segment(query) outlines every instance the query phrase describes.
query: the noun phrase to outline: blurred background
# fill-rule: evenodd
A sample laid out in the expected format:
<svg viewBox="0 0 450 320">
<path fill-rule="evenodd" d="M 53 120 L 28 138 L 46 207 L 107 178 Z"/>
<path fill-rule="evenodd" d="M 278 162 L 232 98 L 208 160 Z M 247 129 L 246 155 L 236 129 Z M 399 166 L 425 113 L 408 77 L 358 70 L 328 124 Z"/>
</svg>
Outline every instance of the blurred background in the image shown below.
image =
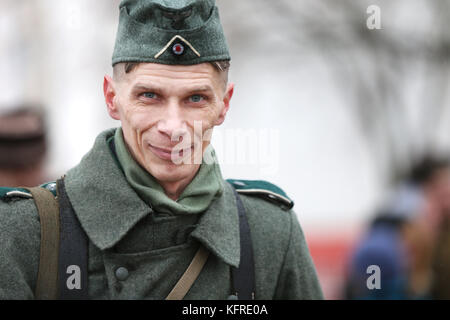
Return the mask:
<svg viewBox="0 0 450 320">
<path fill-rule="evenodd" d="M 326 298 L 337 299 L 365 297 L 364 293 L 349 293 L 353 277 L 358 273 L 352 266 L 364 264 L 372 251 L 364 249 L 364 242 L 370 241 L 374 224 L 380 216 L 395 216 L 395 234 L 402 245 L 419 232 L 403 234 L 408 221 L 429 221 L 425 213 L 432 203 L 439 218 L 446 209 L 442 199 L 449 199 L 450 178 L 445 160 L 450 153 L 450 98 L 448 93 L 450 76 L 450 34 L 447 29 L 450 18 L 450 2 L 439 0 L 297 0 L 257 1 L 217 0 L 232 57 L 230 80 L 237 86 L 225 124 L 216 129 L 212 142 L 222 163 L 224 178 L 268 180 L 282 187 L 295 203 L 294 207 L 307 239 Z M 112 73 L 111 60 L 118 20 L 118 0 L 0 0 L 0 185 L 29 185 L 56 179 L 78 163 L 84 154 L 91 148 L 98 133 L 119 123 L 108 118 L 102 92 L 103 75 Z M 243 160 L 229 150 L 235 133 L 243 132 L 256 157 Z M 417 292 L 425 292 L 431 282 L 429 265 L 424 272 L 415 273 Z M 408 277 L 413 267 L 395 270 Z M 436 234 L 442 223 L 438 223 L 426 229 Z M 417 180 L 417 171 L 429 173 Z M 375 20 L 380 28 L 368 28 Z M 19 163 L 21 159 L 35 159 L 29 163 Z M 12 173 L 23 176 L 15 180 L 10 177 Z M 431 246 L 425 252 L 434 252 L 436 246 Z M 384 248 L 375 246 L 384 257 Z M 392 226 L 391 218 L 382 220 Z"/>
</svg>

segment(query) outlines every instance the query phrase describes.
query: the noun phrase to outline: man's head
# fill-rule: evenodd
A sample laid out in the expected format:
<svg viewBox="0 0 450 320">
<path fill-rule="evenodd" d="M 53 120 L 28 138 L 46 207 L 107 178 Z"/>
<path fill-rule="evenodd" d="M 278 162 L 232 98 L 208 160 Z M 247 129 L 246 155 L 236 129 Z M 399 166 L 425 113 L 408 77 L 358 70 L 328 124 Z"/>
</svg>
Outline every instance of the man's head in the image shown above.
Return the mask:
<svg viewBox="0 0 450 320">
<path fill-rule="evenodd" d="M 45 179 L 44 166 L 44 160 L 47 149 L 45 124 L 43 114 L 33 108 L 23 107 L 13 112 L 0 114 L 0 186 L 18 187 L 19 186 L 34 186 L 43 183 Z"/>
<path fill-rule="evenodd" d="M 228 73 L 230 57 L 214 0 L 181 0 L 169 2 L 162 0 L 125 0 L 121 2 L 119 26 L 113 58 L 113 77 L 105 76 L 104 83 L 104 93 L 109 115 L 114 119 L 121 121 L 124 139 L 135 160 L 161 183 L 166 190 L 165 185 L 171 183 L 187 185 L 199 168 L 204 150 L 208 146 L 213 127 L 222 124 L 225 118 L 233 92 L 233 84 L 228 84 Z"/>
<path fill-rule="evenodd" d="M 436 206 L 450 214 L 450 161 L 448 157 L 426 156 L 417 163 L 415 165 L 411 173 L 411 180 L 415 183 L 422 186 L 429 199 L 434 202 Z"/>
<path fill-rule="evenodd" d="M 109 114 L 114 119 L 121 121 L 125 142 L 136 161 L 158 180 L 162 182 L 174 182 L 179 180 L 192 178 L 199 164 L 195 159 L 200 156 L 208 145 L 213 126 L 221 125 L 225 118 L 233 92 L 233 85 L 226 82 L 226 71 L 219 71 L 211 63 L 205 63 L 189 66 L 169 65 L 150 63 L 139 63 L 126 73 L 127 64 L 120 64 L 115 66 L 113 78 L 106 76 L 104 80 L 104 92 Z M 174 150 L 184 150 L 179 153 Z"/>
</svg>

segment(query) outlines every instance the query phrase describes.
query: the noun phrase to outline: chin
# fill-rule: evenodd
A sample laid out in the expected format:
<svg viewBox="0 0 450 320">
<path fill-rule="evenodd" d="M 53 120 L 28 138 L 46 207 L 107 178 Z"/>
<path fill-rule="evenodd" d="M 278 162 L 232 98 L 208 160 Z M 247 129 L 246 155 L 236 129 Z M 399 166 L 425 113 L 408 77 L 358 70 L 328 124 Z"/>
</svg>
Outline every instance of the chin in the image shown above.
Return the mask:
<svg viewBox="0 0 450 320">
<path fill-rule="evenodd" d="M 182 172 L 178 172 L 181 170 L 177 170 L 175 169 L 173 170 L 154 170 L 157 171 L 153 174 L 152 174 L 155 179 L 162 182 L 177 182 L 185 178 L 187 175 Z"/>
<path fill-rule="evenodd" d="M 147 153 L 145 159 L 145 165 L 144 167 L 156 180 L 166 182 L 177 182 L 192 176 L 193 172 L 199 167 L 193 163 L 193 158 L 189 160 L 191 160 L 190 164 L 180 163 L 182 164 L 177 164 L 171 161 L 162 160 L 156 156 L 151 153 Z"/>
<path fill-rule="evenodd" d="M 193 169 L 188 165 L 176 165 L 173 163 L 170 162 L 166 163 L 161 163 L 157 164 L 153 163 L 153 165 L 145 168 L 155 179 L 159 181 L 170 182 L 176 182 L 181 180 L 187 177 L 191 173 Z"/>
</svg>

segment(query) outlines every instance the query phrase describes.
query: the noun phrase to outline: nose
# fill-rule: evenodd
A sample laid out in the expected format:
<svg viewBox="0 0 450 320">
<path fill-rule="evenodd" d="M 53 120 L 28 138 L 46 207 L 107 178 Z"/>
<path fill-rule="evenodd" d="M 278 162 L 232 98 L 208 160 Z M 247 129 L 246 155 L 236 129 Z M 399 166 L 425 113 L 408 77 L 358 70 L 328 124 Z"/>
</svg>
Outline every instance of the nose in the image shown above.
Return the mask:
<svg viewBox="0 0 450 320">
<path fill-rule="evenodd" d="M 184 136 L 187 134 L 187 126 L 185 116 L 178 102 L 174 101 L 170 101 L 165 107 L 160 121 L 158 121 L 157 127 L 160 134 L 164 135 L 171 141 L 182 141 Z"/>
</svg>

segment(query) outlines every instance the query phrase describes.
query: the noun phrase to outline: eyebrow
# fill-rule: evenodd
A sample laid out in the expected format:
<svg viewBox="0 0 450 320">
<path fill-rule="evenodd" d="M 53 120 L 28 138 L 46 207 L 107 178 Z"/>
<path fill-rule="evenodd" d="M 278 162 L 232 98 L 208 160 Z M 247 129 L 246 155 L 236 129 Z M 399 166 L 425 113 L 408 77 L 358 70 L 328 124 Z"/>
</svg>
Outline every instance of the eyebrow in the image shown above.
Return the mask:
<svg viewBox="0 0 450 320">
<path fill-rule="evenodd" d="M 155 92 L 160 93 L 158 92 L 162 92 L 165 90 L 161 90 L 163 89 L 157 87 L 151 86 L 144 84 L 140 84 L 138 83 L 132 87 L 132 91 L 134 92 L 138 91 Z"/>
<path fill-rule="evenodd" d="M 211 94 L 214 92 L 212 87 L 208 86 L 210 85 L 204 85 L 206 86 L 201 86 L 187 89 L 187 90 L 186 94 L 189 95 L 197 94 L 198 93 L 202 93 L 207 94 L 207 93 Z"/>
<path fill-rule="evenodd" d="M 158 87 L 145 84 L 137 83 L 139 84 L 134 85 L 132 89 L 133 92 L 140 91 L 152 92 L 159 93 L 163 93 L 166 91 L 163 89 Z M 194 87 L 187 87 L 185 90 L 188 95 L 196 93 L 201 93 L 214 92 L 212 87 L 208 85 L 200 85 L 202 86 Z M 181 91 L 184 91 L 182 87 Z"/>
</svg>

